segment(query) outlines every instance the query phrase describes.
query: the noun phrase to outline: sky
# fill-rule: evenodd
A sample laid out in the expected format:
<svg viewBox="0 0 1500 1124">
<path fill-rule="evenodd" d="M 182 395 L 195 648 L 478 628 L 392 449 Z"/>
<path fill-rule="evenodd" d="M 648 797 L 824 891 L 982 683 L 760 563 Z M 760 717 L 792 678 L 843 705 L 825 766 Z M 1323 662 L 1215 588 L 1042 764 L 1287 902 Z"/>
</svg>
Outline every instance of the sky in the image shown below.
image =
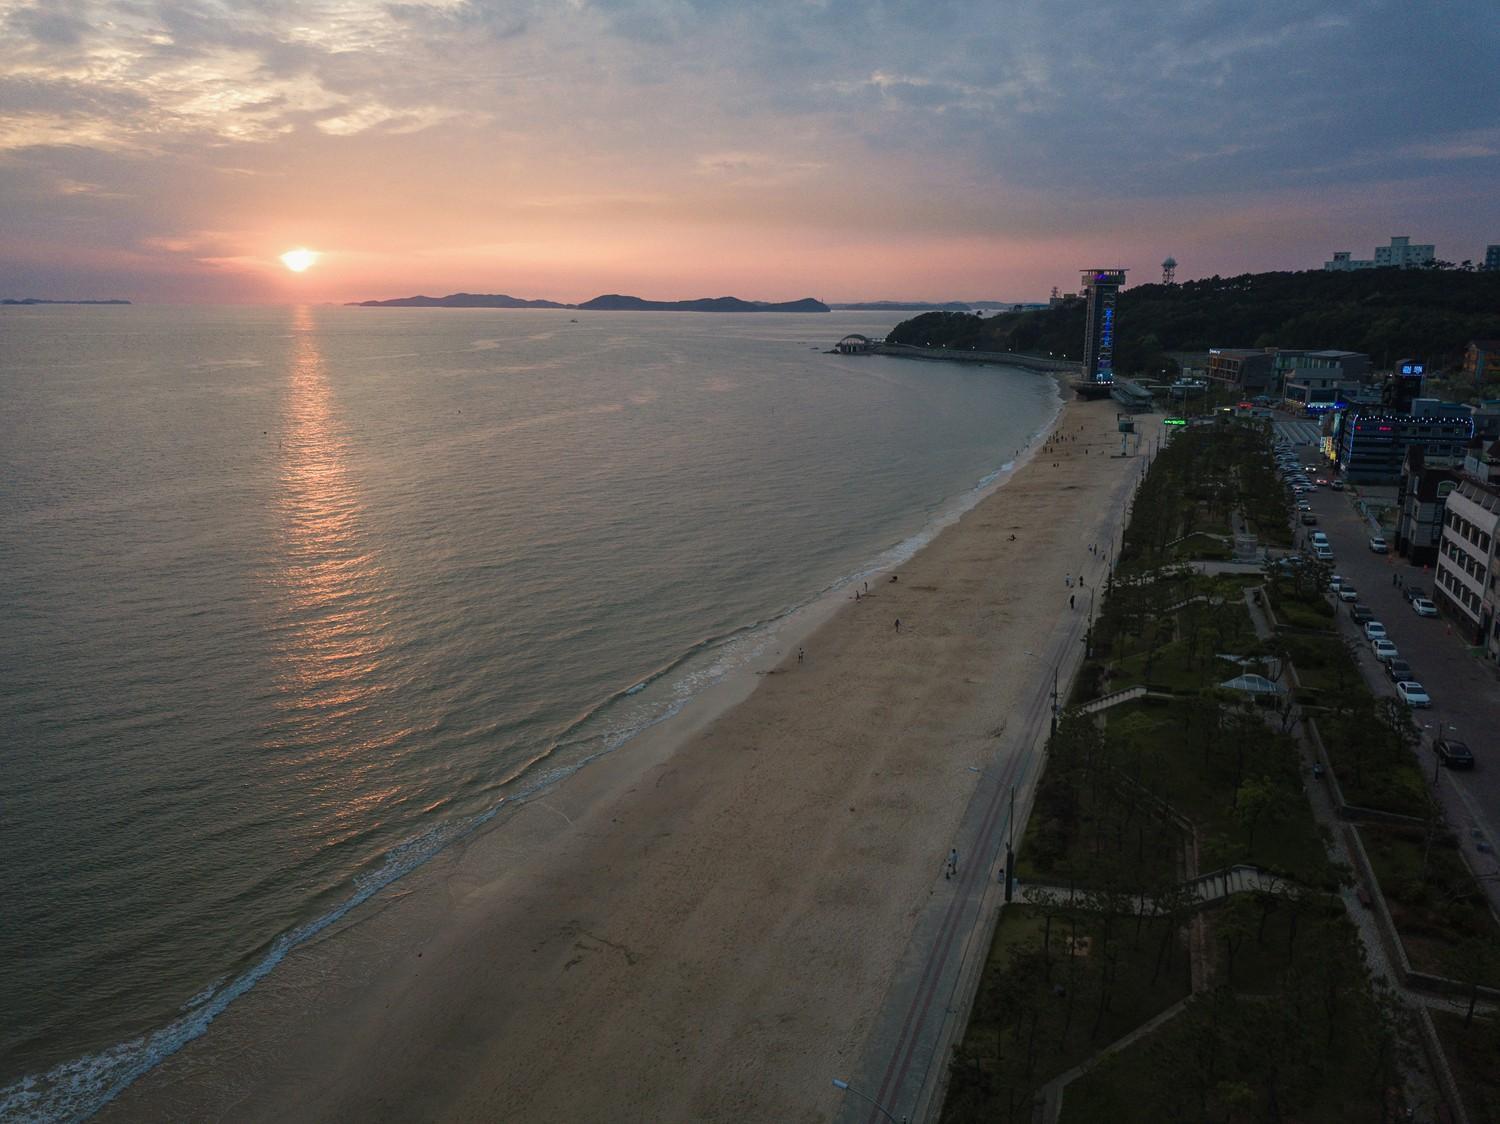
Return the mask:
<svg viewBox="0 0 1500 1124">
<path fill-rule="evenodd" d="M 1500 30 L 1492 0 L 1234 0 L 886 0 L 0 0 L 0 297 L 280 303 L 474 291 L 573 301 L 612 291 L 665 299 L 731 294 L 752 299 L 1039 299 L 1089 266 L 1127 266 L 1135 283 L 1156 279 L 1167 254 L 1179 261 L 1178 278 L 1317 267 L 1337 249 L 1368 257 L 1394 233 L 1436 244 L 1440 259 L 1475 259 L 1500 238 Z M 320 253 L 313 268 L 293 274 L 278 256 L 300 246 Z"/>
</svg>

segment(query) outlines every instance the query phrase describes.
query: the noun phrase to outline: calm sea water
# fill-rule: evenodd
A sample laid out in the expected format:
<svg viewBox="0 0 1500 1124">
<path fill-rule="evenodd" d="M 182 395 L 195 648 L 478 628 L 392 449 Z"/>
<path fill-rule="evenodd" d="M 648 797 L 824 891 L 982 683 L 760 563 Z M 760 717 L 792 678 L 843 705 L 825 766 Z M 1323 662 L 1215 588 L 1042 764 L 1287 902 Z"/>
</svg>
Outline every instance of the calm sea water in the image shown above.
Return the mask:
<svg viewBox="0 0 1500 1124">
<path fill-rule="evenodd" d="M 55 308 L 0 311 L 0 1108 L 0 1119 L 63 1119 L 86 1113 L 197 1032 L 300 942 L 498 811 L 666 716 L 753 649 L 789 610 L 920 543 L 934 519 L 983 485 L 1053 414 L 1051 381 L 1023 372 L 821 354 L 847 330 L 881 335 L 891 320 L 874 314 L 744 316 L 440 310 Z"/>
</svg>

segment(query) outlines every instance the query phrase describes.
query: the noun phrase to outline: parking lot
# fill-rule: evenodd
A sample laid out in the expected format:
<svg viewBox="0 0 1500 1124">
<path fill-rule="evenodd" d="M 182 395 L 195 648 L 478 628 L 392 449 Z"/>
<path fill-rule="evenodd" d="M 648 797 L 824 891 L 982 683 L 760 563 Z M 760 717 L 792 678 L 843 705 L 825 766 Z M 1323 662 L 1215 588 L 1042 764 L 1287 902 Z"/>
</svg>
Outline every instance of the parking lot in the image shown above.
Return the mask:
<svg viewBox="0 0 1500 1124">
<path fill-rule="evenodd" d="M 1304 495 L 1318 521 L 1316 526 L 1298 526 L 1298 544 L 1305 543 L 1311 531 L 1325 531 L 1334 552 L 1333 571 L 1356 585 L 1359 603 L 1372 611 L 1432 699 L 1431 708 L 1412 711 L 1417 722 L 1425 729 L 1419 754 L 1430 778 L 1435 775 L 1450 825 L 1459 833 L 1475 871 L 1482 876 L 1491 900 L 1500 909 L 1500 860 L 1490 848 L 1500 844 L 1500 682 L 1494 667 L 1471 653 L 1444 617 L 1419 618 L 1396 582 L 1422 586 L 1430 597 L 1433 586 L 1430 570 L 1412 566 L 1394 553 L 1394 535 L 1387 535 L 1392 553 L 1376 554 L 1368 547 L 1375 530 L 1355 508 L 1356 495 L 1323 487 Z M 1348 611 L 1350 604 L 1338 603 L 1341 632 L 1357 640 L 1362 669 L 1377 695 L 1395 697 L 1395 690 Z M 1437 769 L 1431 743 L 1441 730 L 1468 743 L 1476 757 L 1474 770 Z M 1312 445 L 1294 445 L 1300 463 L 1315 464 L 1320 459 Z M 1331 470 L 1307 475 L 1332 477 Z"/>
</svg>

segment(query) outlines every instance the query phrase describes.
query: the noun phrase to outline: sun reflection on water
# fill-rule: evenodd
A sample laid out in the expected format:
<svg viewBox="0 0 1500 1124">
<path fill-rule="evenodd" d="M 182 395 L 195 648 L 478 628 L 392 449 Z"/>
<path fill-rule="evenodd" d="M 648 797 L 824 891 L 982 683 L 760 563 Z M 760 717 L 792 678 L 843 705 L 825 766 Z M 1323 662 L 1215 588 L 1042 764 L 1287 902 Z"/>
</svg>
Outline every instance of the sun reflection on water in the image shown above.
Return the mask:
<svg viewBox="0 0 1500 1124">
<path fill-rule="evenodd" d="M 387 664 L 388 641 L 382 619 L 388 582 L 363 525 L 364 505 L 357 480 L 350 474 L 347 429 L 331 386 L 311 310 L 298 307 L 292 316 L 293 348 L 288 373 L 280 454 L 278 591 L 278 707 L 283 718 L 272 742 L 284 780 L 310 791 L 317 809 L 303 825 L 320 845 L 332 845 L 352 832 L 379 824 L 379 808 L 397 796 L 389 777 L 387 749 L 408 733 L 372 705 L 393 687 Z"/>
</svg>

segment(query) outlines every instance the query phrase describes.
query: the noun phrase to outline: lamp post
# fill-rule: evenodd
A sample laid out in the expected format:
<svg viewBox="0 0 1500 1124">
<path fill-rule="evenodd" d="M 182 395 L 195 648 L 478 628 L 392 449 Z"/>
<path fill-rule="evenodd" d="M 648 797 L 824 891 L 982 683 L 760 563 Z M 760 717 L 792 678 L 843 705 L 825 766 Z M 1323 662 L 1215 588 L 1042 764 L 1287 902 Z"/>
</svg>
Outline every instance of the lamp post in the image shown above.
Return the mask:
<svg viewBox="0 0 1500 1124">
<path fill-rule="evenodd" d="M 848 1081 L 833 1077 L 832 1082 L 834 1087 L 858 1097 L 867 1102 L 894 1124 L 907 1124 L 904 1116 L 899 1119 L 873 1098 L 851 1087 Z"/>
</svg>

